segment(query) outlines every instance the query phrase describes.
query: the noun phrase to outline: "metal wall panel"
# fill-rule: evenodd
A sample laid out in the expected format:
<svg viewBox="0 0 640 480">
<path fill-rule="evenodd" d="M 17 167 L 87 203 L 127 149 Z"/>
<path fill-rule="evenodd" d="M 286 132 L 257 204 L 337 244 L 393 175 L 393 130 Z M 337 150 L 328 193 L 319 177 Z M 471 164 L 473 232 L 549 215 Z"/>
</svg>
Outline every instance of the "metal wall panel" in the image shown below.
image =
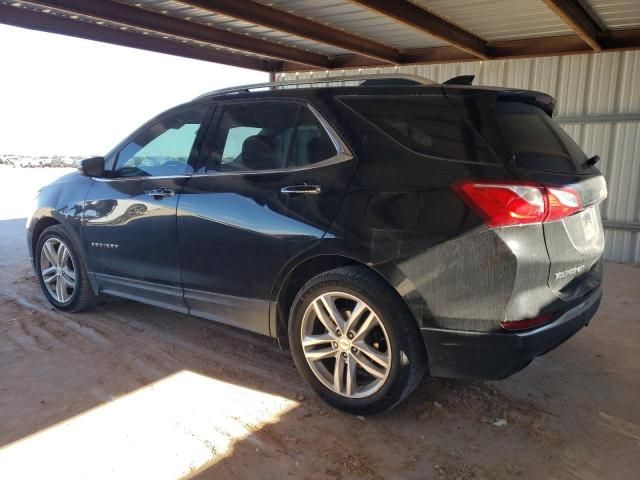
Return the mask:
<svg viewBox="0 0 640 480">
<path fill-rule="evenodd" d="M 320 78 L 361 73 L 406 73 L 417 74 L 441 82 L 457 75 L 476 74 L 475 85 L 490 85 L 538 90 L 549 93 L 557 99 L 556 118 L 588 154 L 599 154 L 602 159 L 599 165 L 608 182 L 609 196 L 602 209 L 604 221 L 628 225 L 640 225 L 640 114 L 640 51 L 632 51 L 568 56 L 430 65 L 308 73 L 299 73 L 297 78 Z M 636 231 L 607 228 L 605 256 L 609 260 L 640 263 L 640 232 Z M 278 78 L 294 78 L 296 74 L 280 74 Z M 625 117 L 616 118 L 616 114 L 625 114 Z"/>
</svg>

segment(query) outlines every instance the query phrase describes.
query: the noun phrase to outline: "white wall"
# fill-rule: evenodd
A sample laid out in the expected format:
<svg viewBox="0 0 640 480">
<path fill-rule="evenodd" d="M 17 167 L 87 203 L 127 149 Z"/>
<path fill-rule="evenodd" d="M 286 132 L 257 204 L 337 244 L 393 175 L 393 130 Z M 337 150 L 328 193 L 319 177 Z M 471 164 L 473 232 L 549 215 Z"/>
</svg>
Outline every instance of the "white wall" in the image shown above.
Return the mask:
<svg viewBox="0 0 640 480">
<path fill-rule="evenodd" d="M 640 225 L 640 51 L 632 51 L 512 60 L 505 60 L 352 70 L 326 72 L 278 74 L 277 79 L 308 78 L 374 73 L 408 73 L 420 75 L 441 82 L 458 75 L 475 74 L 474 85 L 489 85 L 538 90 L 553 95 L 557 101 L 556 116 L 570 135 L 580 144 L 587 154 L 599 154 L 602 159 L 599 166 L 607 179 L 610 195 L 603 207 L 604 221 Z M 607 228 L 605 257 L 611 261 L 640 263 L 640 232 Z M 632 114 L 621 118 L 618 114 Z"/>
</svg>

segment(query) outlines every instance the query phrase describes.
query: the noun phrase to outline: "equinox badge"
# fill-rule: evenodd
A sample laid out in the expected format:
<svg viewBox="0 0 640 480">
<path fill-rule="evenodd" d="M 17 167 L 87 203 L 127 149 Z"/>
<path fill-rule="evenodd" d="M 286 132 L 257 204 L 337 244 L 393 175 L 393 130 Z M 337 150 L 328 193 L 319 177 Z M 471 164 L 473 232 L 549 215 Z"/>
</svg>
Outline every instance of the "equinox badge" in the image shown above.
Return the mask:
<svg viewBox="0 0 640 480">
<path fill-rule="evenodd" d="M 585 269 L 585 265 L 580 265 L 564 271 L 563 271 L 555 273 L 553 277 L 557 280 L 575 276 L 582 273 Z"/>
</svg>

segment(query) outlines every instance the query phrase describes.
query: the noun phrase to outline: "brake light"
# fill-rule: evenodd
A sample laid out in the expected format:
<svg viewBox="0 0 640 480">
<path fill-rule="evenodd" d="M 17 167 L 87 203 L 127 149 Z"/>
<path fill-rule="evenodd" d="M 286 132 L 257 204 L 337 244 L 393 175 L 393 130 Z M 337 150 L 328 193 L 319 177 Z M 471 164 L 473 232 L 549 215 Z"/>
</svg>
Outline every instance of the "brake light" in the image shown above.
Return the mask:
<svg viewBox="0 0 640 480">
<path fill-rule="evenodd" d="M 499 227 L 537 223 L 560 220 L 582 209 L 582 205 L 577 191 L 569 187 L 547 187 L 533 182 L 519 181 L 472 181 L 460 181 L 452 187 L 474 211 L 480 215 L 490 227 Z"/>
</svg>

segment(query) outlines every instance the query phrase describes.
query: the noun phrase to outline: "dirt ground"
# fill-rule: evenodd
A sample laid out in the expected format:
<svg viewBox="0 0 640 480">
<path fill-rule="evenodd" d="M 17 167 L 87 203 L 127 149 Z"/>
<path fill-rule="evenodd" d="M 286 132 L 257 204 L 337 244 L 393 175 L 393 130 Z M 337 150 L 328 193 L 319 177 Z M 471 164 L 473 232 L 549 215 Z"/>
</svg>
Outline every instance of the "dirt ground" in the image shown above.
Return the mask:
<svg viewBox="0 0 640 480">
<path fill-rule="evenodd" d="M 59 173 L 0 169 L 0 365 L 0 478 L 187 478 L 254 479 L 300 478 L 311 479 L 444 478 L 448 479 L 547 478 L 570 479 L 637 478 L 640 467 L 640 268 L 607 263 L 604 301 L 592 324 L 559 348 L 533 362 L 526 370 L 502 382 L 425 379 L 409 400 L 390 413 L 366 419 L 344 415 L 324 405 L 305 387 L 288 355 L 280 351 L 274 341 L 182 315 L 126 301 L 109 299 L 93 310 L 82 314 L 65 314 L 52 310 L 41 293 L 29 265 L 24 238 L 24 204 L 32 195 L 36 183 Z M 25 197 L 22 203 L 6 193 Z"/>
</svg>

